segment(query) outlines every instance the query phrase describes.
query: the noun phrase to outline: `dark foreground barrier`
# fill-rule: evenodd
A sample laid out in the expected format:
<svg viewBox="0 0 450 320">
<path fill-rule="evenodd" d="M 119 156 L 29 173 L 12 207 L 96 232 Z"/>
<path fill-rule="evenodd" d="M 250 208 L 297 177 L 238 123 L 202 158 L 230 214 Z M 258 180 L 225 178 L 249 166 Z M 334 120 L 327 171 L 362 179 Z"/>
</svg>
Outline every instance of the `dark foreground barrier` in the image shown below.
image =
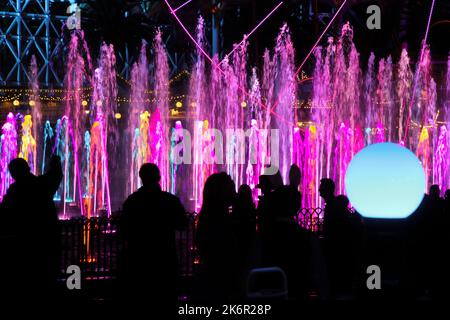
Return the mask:
<svg viewBox="0 0 450 320">
<path fill-rule="evenodd" d="M 83 279 L 90 280 L 115 279 L 117 276 L 118 260 L 122 244 L 118 232 L 120 216 L 110 217 L 97 217 L 88 219 L 84 218 L 75 218 L 68 220 L 60 220 L 61 234 L 61 249 L 60 270 L 62 279 L 67 278 L 66 271 L 68 266 L 72 265 L 76 265 L 80 267 Z M 197 214 L 188 214 L 188 225 L 186 230 L 176 233 L 176 241 L 178 253 L 181 276 L 190 276 L 194 274 L 195 266 L 198 262 L 194 242 Z M 303 208 L 298 212 L 297 221 L 302 227 L 311 231 L 320 233 L 323 219 L 323 210 L 320 208 L 309 209 Z"/>
</svg>

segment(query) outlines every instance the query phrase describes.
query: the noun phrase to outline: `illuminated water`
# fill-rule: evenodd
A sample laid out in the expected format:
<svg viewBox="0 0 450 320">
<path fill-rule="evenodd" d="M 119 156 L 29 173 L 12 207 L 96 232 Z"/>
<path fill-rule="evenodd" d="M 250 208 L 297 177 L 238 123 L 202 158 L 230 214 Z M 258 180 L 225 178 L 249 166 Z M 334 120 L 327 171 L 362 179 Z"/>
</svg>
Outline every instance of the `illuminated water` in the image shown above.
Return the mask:
<svg viewBox="0 0 450 320">
<path fill-rule="evenodd" d="M 68 53 L 65 80 L 66 93 L 60 119 L 54 124 L 43 118 L 36 75 L 38 68 L 34 59 L 31 63 L 30 98 L 33 102 L 28 112 L 22 115 L 9 114 L 2 124 L 1 153 L 1 197 L 12 181 L 7 170 L 7 163 L 18 155 L 28 160 L 33 171 L 38 174 L 45 171 L 50 154 L 57 153 L 62 159 L 64 179 L 56 195 L 62 215 L 67 218 L 72 209 L 86 216 L 109 215 L 119 208 L 126 195 L 141 187 L 138 172 L 143 163 L 154 162 L 161 168 L 161 187 L 180 196 L 188 208 L 198 210 L 201 206 L 203 185 L 209 175 L 218 171 L 227 171 L 237 184 L 249 183 L 257 200 L 258 177 L 279 154 L 278 166 L 285 183 L 290 165 L 295 162 L 301 170 L 301 188 L 303 207 L 314 207 L 322 205 L 317 190 L 321 178 L 330 177 L 336 181 L 337 193 L 345 193 L 345 174 L 353 156 L 365 146 L 382 142 L 401 143 L 414 152 L 425 169 L 426 185 L 438 183 L 443 191 L 450 187 L 449 170 L 450 70 L 439 87 L 433 78 L 430 50 L 426 47 L 421 62 L 411 63 L 418 57 L 410 57 L 404 49 L 399 58 L 370 56 L 369 61 L 362 61 L 353 42 L 353 29 L 346 23 L 337 39 L 329 39 L 325 46 L 317 48 L 314 54 L 315 62 L 310 81 L 300 83 L 294 78 L 296 58 L 288 27 L 283 25 L 271 48 L 266 50 L 261 60 L 249 61 L 246 40 L 237 45 L 231 55 L 209 59 L 197 48 L 185 90 L 187 98 L 182 101 L 186 117 L 172 120 L 170 110 L 176 102 L 170 101 L 169 62 L 160 31 L 156 32 L 154 42 L 150 45 L 143 43 L 137 61 L 133 64 L 129 86 L 129 103 L 119 108 L 117 100 L 117 80 L 114 47 L 103 43 L 94 69 L 82 31 L 73 33 Z M 297 109 L 298 88 L 310 82 L 312 90 L 310 109 Z M 196 31 L 196 41 L 208 52 L 204 21 L 200 17 Z M 174 156 L 193 164 L 173 163 Z M 415 92 L 411 92 L 416 73 L 418 81 Z M 276 144 L 269 140 L 275 137 L 280 138 Z M 279 129 L 276 134 L 269 129 Z"/>
</svg>

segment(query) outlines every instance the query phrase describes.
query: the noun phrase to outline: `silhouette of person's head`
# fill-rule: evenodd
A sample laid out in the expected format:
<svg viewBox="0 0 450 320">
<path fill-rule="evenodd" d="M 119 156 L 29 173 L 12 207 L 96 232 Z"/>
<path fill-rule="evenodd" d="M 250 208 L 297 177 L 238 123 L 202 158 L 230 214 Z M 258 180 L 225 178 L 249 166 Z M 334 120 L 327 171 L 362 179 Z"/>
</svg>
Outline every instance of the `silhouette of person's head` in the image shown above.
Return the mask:
<svg viewBox="0 0 450 320">
<path fill-rule="evenodd" d="M 253 201 L 252 192 L 250 186 L 246 184 L 243 184 L 239 187 L 236 199 L 233 209 L 233 217 L 237 221 L 246 223 L 254 221 L 255 215 L 255 205 Z"/>
<path fill-rule="evenodd" d="M 349 205 L 349 200 L 347 196 L 343 195 L 339 195 L 335 197 L 336 206 L 340 209 L 344 210 L 348 209 Z"/>
<path fill-rule="evenodd" d="M 259 176 L 259 182 L 256 187 L 261 189 L 262 195 L 267 194 L 272 191 L 282 186 L 283 186 L 283 180 L 280 171 L 278 170 L 274 173 L 270 172 L 270 174 L 267 170 L 264 174 Z"/>
<path fill-rule="evenodd" d="M 275 174 L 271 175 L 269 175 L 269 179 L 270 179 L 274 190 L 275 189 L 276 189 L 282 186 L 283 186 L 283 178 L 282 178 L 280 170 L 277 170 Z"/>
<path fill-rule="evenodd" d="M 229 175 L 223 172 L 221 173 L 215 173 L 208 177 L 205 183 L 203 193 L 203 203 L 202 208 L 223 208 L 230 207 L 234 201 L 236 196 L 235 185 L 233 181 Z"/>
<path fill-rule="evenodd" d="M 267 194 L 271 191 L 273 187 L 268 175 L 260 175 L 259 178 L 259 183 L 255 186 L 258 188 L 260 188 L 263 195 Z"/>
<path fill-rule="evenodd" d="M 249 185 L 245 184 L 242 184 L 239 188 L 237 197 L 239 201 L 245 202 L 249 202 L 252 201 L 252 191 Z"/>
<path fill-rule="evenodd" d="M 431 185 L 429 189 L 429 195 L 430 199 L 434 200 L 439 199 L 440 195 L 440 190 L 439 186 L 435 184 L 436 185 Z"/>
<path fill-rule="evenodd" d="M 143 186 L 145 187 L 158 185 L 160 181 L 161 178 L 159 169 L 157 165 L 152 163 L 147 163 L 142 165 L 139 171 L 139 175 L 142 181 Z"/>
<path fill-rule="evenodd" d="M 290 167 L 289 176 L 289 180 L 290 186 L 292 186 L 298 188 L 299 184 L 300 186 L 301 176 L 301 172 L 299 168 L 296 164 L 294 164 Z"/>
<path fill-rule="evenodd" d="M 333 180 L 328 178 L 324 178 L 320 180 L 319 192 L 320 196 L 327 202 L 334 198 L 335 188 L 335 184 Z"/>
<path fill-rule="evenodd" d="M 8 168 L 10 173 L 12 177 L 16 182 L 20 182 L 27 178 L 30 174 L 30 168 L 27 162 L 27 161 L 22 158 L 15 158 L 9 163 Z"/>
</svg>

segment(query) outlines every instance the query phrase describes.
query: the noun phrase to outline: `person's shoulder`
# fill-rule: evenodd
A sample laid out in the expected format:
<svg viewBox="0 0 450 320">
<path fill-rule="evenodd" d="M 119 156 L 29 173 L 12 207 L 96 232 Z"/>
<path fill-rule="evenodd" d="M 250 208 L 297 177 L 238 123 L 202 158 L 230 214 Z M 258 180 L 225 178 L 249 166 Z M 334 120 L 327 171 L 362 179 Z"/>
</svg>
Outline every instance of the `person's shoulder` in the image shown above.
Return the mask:
<svg viewBox="0 0 450 320">
<path fill-rule="evenodd" d="M 126 205 L 126 203 L 130 203 L 135 201 L 140 197 L 142 192 L 139 191 L 141 190 L 138 190 L 132 193 L 126 198 L 125 203 Z"/>
<path fill-rule="evenodd" d="M 175 201 L 179 201 L 179 198 L 171 193 L 170 192 L 162 191 L 161 192 L 162 197 L 166 198 L 167 199 Z"/>
</svg>

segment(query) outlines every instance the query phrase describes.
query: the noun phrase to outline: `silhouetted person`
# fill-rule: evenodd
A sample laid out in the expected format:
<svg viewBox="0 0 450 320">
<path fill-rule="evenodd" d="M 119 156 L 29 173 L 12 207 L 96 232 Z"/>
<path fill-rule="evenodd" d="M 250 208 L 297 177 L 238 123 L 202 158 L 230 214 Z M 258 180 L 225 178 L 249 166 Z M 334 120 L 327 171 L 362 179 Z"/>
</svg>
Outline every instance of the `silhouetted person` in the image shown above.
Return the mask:
<svg viewBox="0 0 450 320">
<path fill-rule="evenodd" d="M 263 196 L 269 193 L 273 190 L 274 187 L 273 186 L 268 175 L 260 175 L 259 178 L 259 183 L 255 186 L 260 189 L 261 189 L 262 196 Z"/>
<path fill-rule="evenodd" d="M 237 243 L 237 253 L 238 255 L 237 260 L 241 285 L 241 292 L 243 290 L 248 271 L 255 262 L 254 259 L 254 251 L 256 231 L 256 208 L 252 196 L 252 191 L 249 185 L 244 184 L 239 187 L 237 196 L 233 206 L 231 218 L 232 226 Z"/>
<path fill-rule="evenodd" d="M 270 206 L 274 204 L 274 201 L 270 200 L 273 196 L 273 191 L 282 186 L 283 186 L 283 182 L 280 171 L 278 169 L 275 174 L 270 174 L 267 172 L 259 177 L 259 182 L 256 187 L 261 189 L 262 194 L 259 198 L 257 209 L 258 224 L 263 228 L 265 224 L 270 224 L 274 217 L 270 213 L 274 211 Z"/>
<path fill-rule="evenodd" d="M 292 164 L 294 165 L 291 165 L 289 173 L 289 185 L 298 190 L 301 180 L 301 172 L 299 168 L 296 164 Z"/>
<path fill-rule="evenodd" d="M 335 184 L 333 180 L 328 178 L 323 178 L 325 179 L 321 179 L 319 189 L 319 195 L 324 199 L 325 203 L 324 215 L 323 220 L 323 234 L 325 238 L 329 231 L 330 219 L 335 209 Z"/>
<path fill-rule="evenodd" d="M 235 282 L 237 270 L 236 260 L 237 252 L 237 243 L 233 233 L 232 225 L 229 210 L 235 200 L 235 186 L 230 176 L 225 173 L 216 173 L 207 178 L 203 192 L 203 201 L 197 224 L 196 242 L 200 259 L 200 269 L 198 287 L 198 294 L 201 299 L 215 300 L 222 301 L 230 297 L 237 286 Z"/>
<path fill-rule="evenodd" d="M 431 185 L 429 189 L 429 194 L 426 198 L 423 216 L 421 220 L 422 225 L 420 226 L 423 246 L 421 249 L 423 265 L 421 279 L 425 290 L 429 290 L 431 296 L 435 298 L 442 296 L 443 292 L 448 289 L 442 287 L 447 271 L 444 267 L 447 259 L 443 259 L 443 255 L 448 249 L 444 242 L 446 243 L 445 238 L 449 228 L 445 226 L 444 211 L 444 202 L 440 195 L 440 189 L 438 185 Z"/>
<path fill-rule="evenodd" d="M 259 183 L 255 186 L 261 190 L 261 194 L 258 198 L 257 213 L 257 221 L 259 227 L 263 227 L 263 225 L 269 218 L 269 213 L 270 209 L 269 207 L 270 203 L 269 199 L 274 188 L 271 181 L 269 175 L 259 175 Z"/>
<path fill-rule="evenodd" d="M 300 208 L 301 204 L 301 194 L 299 190 L 299 188 L 301 180 L 301 172 L 299 168 L 296 164 L 292 164 L 290 168 L 289 175 L 289 186 L 292 188 L 293 192 L 293 197 L 292 201 L 294 201 L 297 205 L 298 203 L 297 212 Z"/>
<path fill-rule="evenodd" d="M 440 190 L 438 185 L 432 185 L 429 189 L 429 193 L 424 196 L 422 202 L 416 210 L 408 219 L 408 265 L 409 269 L 407 275 L 408 285 L 414 292 L 415 296 L 421 296 L 428 295 L 434 298 L 442 297 L 446 291 L 448 266 L 447 259 L 444 252 L 448 251 L 447 245 L 448 241 L 448 225 L 445 221 L 445 208 L 443 199 L 440 198 Z"/>
<path fill-rule="evenodd" d="M 184 208 L 177 197 L 167 192 L 162 191 L 159 183 L 161 178 L 159 169 L 155 164 L 147 163 L 140 168 L 139 175 L 142 182 L 142 187 L 128 197 L 124 203 L 120 224 L 120 232 L 124 242 L 124 249 L 121 256 L 120 269 L 121 293 L 126 303 L 132 303 L 157 306 L 166 303 L 176 303 L 177 260 L 176 243 L 176 230 L 182 230 L 186 225 L 186 216 Z"/>
<path fill-rule="evenodd" d="M 319 190 L 319 194 L 324 200 L 326 204 L 328 204 L 333 203 L 331 202 L 335 200 L 335 184 L 333 180 L 328 178 L 324 178 L 320 180 Z"/>
<path fill-rule="evenodd" d="M 59 156 L 51 156 L 48 172 L 40 176 L 33 175 L 25 159 L 17 158 L 10 162 L 8 168 L 14 181 L 10 186 L 1 204 L 1 214 L 8 224 L 3 229 L 3 234 L 7 233 L 7 241 L 2 243 L 6 249 L 2 254 L 2 267 L 7 267 L 9 271 L 0 273 L 2 280 L 2 290 L 7 290 L 8 284 L 13 286 L 8 291 L 9 298 L 18 293 L 23 301 L 34 301 L 38 300 L 43 302 L 53 297 L 55 288 L 59 262 L 58 257 L 60 241 L 57 212 L 53 201 L 53 197 L 57 190 L 62 178 L 62 171 Z"/>
<path fill-rule="evenodd" d="M 249 250 L 250 243 L 253 237 L 256 230 L 256 208 L 252 198 L 252 193 L 251 188 L 246 184 L 242 184 L 239 188 L 236 199 L 233 205 L 233 208 L 231 218 L 233 229 L 239 243 L 240 249 L 245 250 Z"/>
<path fill-rule="evenodd" d="M 404 286 L 412 298 L 416 298 L 418 296 L 423 295 L 425 289 L 423 273 L 424 264 L 429 262 L 423 260 L 424 252 L 427 248 L 427 244 L 425 242 L 424 230 L 426 215 L 426 208 L 428 204 L 428 194 L 425 194 L 417 209 L 407 218 L 407 235 L 406 242 L 407 246 L 406 257 L 408 267 L 405 271 L 404 276 Z"/>
<path fill-rule="evenodd" d="M 352 293 L 352 283 L 356 272 L 357 264 L 359 259 L 358 255 L 361 243 L 361 225 L 357 215 L 350 212 L 349 205 L 349 199 L 344 195 L 338 195 L 335 199 L 335 211 L 332 211 L 329 217 L 329 225 L 327 237 L 327 255 L 330 266 L 329 272 L 332 292 L 348 295 Z"/>
<path fill-rule="evenodd" d="M 287 275 L 289 295 L 290 299 L 303 299 L 307 298 L 308 291 L 311 287 L 312 275 L 312 255 L 310 233 L 304 229 L 296 222 L 295 218 L 298 212 L 299 204 L 299 199 L 297 196 L 297 191 L 290 186 L 277 187 L 269 201 L 273 202 L 269 207 L 274 211 L 269 214 L 272 218 L 271 223 L 266 224 L 261 230 L 263 250 L 263 265 L 267 267 L 281 267 Z"/>
<path fill-rule="evenodd" d="M 431 185 L 429 189 L 429 196 L 430 200 L 436 201 L 440 199 L 440 190 L 439 185 Z"/>
<path fill-rule="evenodd" d="M 444 252 L 448 252 L 448 245 L 450 242 L 450 189 L 447 189 L 444 196 L 444 208 L 443 215 L 441 223 L 441 236 L 440 243 L 441 247 L 440 249 L 440 253 L 442 261 L 440 272 L 442 282 L 441 280 L 440 286 L 438 294 L 440 295 L 439 298 L 448 300 L 450 297 L 450 292 L 448 289 L 450 286 L 450 278 L 447 274 L 450 266 L 449 261 L 446 256 Z"/>
<path fill-rule="evenodd" d="M 331 222 L 335 212 L 336 212 L 336 205 L 337 207 L 335 192 L 335 184 L 333 180 L 328 178 L 324 178 L 320 180 L 319 190 L 319 194 L 321 198 L 323 198 L 324 202 L 325 202 L 323 227 L 324 237 L 328 231 L 329 222 Z M 341 202 L 344 201 L 341 197 Z"/>
<path fill-rule="evenodd" d="M 347 272 L 345 270 L 345 260 L 349 259 L 348 252 L 348 248 L 345 248 L 347 242 L 347 238 L 349 230 L 348 211 L 348 198 L 341 196 L 335 197 L 335 184 L 333 180 L 325 178 L 320 181 L 319 193 L 326 203 L 324 211 L 323 226 L 323 240 L 324 254 L 327 267 L 330 290 L 331 295 L 335 296 L 345 291 L 348 278 Z"/>
</svg>

